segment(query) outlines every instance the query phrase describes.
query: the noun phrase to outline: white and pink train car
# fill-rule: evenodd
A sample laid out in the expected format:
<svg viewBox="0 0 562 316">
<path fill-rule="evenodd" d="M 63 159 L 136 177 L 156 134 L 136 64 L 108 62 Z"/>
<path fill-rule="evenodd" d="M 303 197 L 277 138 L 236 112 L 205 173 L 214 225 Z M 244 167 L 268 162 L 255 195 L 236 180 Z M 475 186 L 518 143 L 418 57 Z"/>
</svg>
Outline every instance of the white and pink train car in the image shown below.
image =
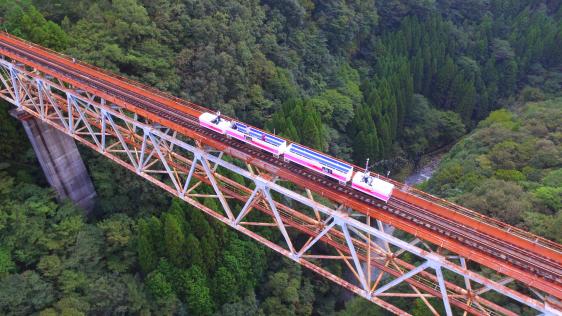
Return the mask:
<svg viewBox="0 0 562 316">
<path fill-rule="evenodd" d="M 234 138 L 266 151 L 277 157 L 283 155 L 284 160 L 294 163 L 337 180 L 342 184 L 348 184 L 351 180 L 351 187 L 354 189 L 375 197 L 386 202 L 391 198 L 394 185 L 364 172 L 357 172 L 353 175 L 354 170 L 353 166 L 324 154 L 294 143 L 288 144 L 285 140 L 263 131 L 236 121 L 232 121 L 221 118 L 220 114 L 203 113 L 199 118 L 200 125 L 230 138 Z"/>
<path fill-rule="evenodd" d="M 350 181 L 353 171 L 353 167 L 349 164 L 347 164 L 335 159 L 294 143 L 292 143 L 287 148 L 284 154 L 284 158 L 286 161 L 290 161 L 328 176 L 337 180 L 341 183 L 344 184 Z"/>
<path fill-rule="evenodd" d="M 255 128 L 251 127 L 239 122 L 226 120 L 215 114 L 207 113 L 203 113 L 199 118 L 200 125 L 219 133 L 227 135 L 227 137 L 231 137 L 250 144 L 261 149 L 269 152 L 278 157 L 283 154 L 286 148 L 286 141 L 280 138 Z"/>
<path fill-rule="evenodd" d="M 352 188 L 373 196 L 388 203 L 388 201 L 392 195 L 392 193 L 394 188 L 393 184 L 380 179 L 370 175 L 365 176 L 365 173 L 361 172 L 356 172 L 353 178 L 352 183 Z"/>
<path fill-rule="evenodd" d="M 230 121 L 228 121 L 223 119 L 219 116 L 214 114 L 208 113 L 204 113 L 200 115 L 199 120 L 200 125 L 207 128 L 212 130 L 221 134 L 225 134 L 226 132 L 230 127 Z"/>
<path fill-rule="evenodd" d="M 269 152 L 278 157 L 285 152 L 286 146 L 286 141 L 273 135 L 267 133 L 257 129 L 238 122 L 232 121 L 230 128 L 226 130 L 226 135 L 235 138 Z"/>
</svg>

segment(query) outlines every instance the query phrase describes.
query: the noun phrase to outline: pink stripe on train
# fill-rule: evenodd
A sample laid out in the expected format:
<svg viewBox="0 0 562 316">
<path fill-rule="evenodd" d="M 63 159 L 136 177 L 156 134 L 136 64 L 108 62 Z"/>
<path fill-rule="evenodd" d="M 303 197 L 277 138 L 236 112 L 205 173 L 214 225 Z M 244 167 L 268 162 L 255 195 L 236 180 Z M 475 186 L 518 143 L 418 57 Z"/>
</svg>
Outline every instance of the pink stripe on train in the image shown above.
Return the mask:
<svg viewBox="0 0 562 316">
<path fill-rule="evenodd" d="M 257 141 L 252 141 L 252 145 L 253 144 L 263 149 L 275 154 L 278 154 L 278 151 L 276 147 L 272 148 L 260 143 L 256 142 Z"/>
<path fill-rule="evenodd" d="M 213 130 L 222 134 L 224 133 L 224 131 L 214 126 L 204 122 L 200 122 L 201 125 L 208 128 Z"/>
<path fill-rule="evenodd" d="M 242 137 L 244 136 L 241 136 L 233 132 L 229 131 L 227 131 L 227 134 L 236 138 L 242 141 L 244 141 L 246 140 Z"/>
<path fill-rule="evenodd" d="M 261 148 L 271 153 L 275 154 L 279 154 L 279 152 L 277 148 L 272 148 L 252 140 L 253 141 L 249 141 L 242 136 L 230 131 L 227 131 L 227 134 L 231 136 L 244 142 L 249 143 L 256 146 Z"/>
<path fill-rule="evenodd" d="M 302 165 L 304 165 L 320 172 L 336 179 L 339 180 L 346 182 L 348 180 L 344 177 L 336 174 L 329 174 L 324 172 L 323 169 L 315 165 L 301 159 L 290 154 L 286 153 L 284 154 L 286 158 Z"/>
<path fill-rule="evenodd" d="M 357 189 L 366 193 L 374 196 L 386 202 L 390 199 L 390 196 L 385 196 L 373 190 L 367 188 L 363 186 L 358 185 L 354 183 L 352 183 L 352 188 Z"/>
</svg>

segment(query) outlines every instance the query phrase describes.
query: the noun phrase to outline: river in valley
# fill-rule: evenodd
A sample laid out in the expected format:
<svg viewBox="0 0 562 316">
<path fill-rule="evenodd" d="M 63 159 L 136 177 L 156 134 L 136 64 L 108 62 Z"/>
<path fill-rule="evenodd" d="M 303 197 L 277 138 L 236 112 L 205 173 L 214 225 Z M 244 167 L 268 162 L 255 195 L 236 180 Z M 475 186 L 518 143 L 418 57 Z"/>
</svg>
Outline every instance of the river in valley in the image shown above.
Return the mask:
<svg viewBox="0 0 562 316">
<path fill-rule="evenodd" d="M 406 178 L 405 183 L 410 186 L 413 186 L 423 182 L 429 180 L 438 168 L 440 162 L 447 151 L 443 151 L 436 154 L 426 158 L 421 164 L 414 169 L 410 175 Z"/>
</svg>

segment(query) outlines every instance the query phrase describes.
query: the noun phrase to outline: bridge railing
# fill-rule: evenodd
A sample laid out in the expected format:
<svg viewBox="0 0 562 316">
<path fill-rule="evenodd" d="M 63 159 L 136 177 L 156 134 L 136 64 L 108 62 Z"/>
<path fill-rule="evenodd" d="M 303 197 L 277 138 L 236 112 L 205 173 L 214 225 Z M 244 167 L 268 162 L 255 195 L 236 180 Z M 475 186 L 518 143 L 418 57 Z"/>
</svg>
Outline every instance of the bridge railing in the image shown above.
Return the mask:
<svg viewBox="0 0 562 316">
<path fill-rule="evenodd" d="M 487 216 L 475 211 L 427 193 L 413 187 L 407 186 L 406 185 L 388 178 L 384 180 L 391 182 L 404 193 L 410 194 L 427 201 L 446 208 L 450 210 L 483 223 L 494 227 L 511 234 L 541 246 L 562 254 L 562 245 L 550 240 L 519 228 L 505 223 L 493 218 Z"/>
<path fill-rule="evenodd" d="M 494 227 L 511 234 L 562 254 L 562 245 L 519 228 L 510 225 L 472 210 L 435 196 L 386 177 L 379 175 L 381 179 L 392 183 L 400 190 L 405 193 L 413 195 L 424 200 L 438 205 L 483 223 Z M 168 93 L 158 90 L 150 86 L 107 70 L 76 60 L 75 64 L 94 70 L 103 74 L 123 81 L 131 85 L 151 93 L 175 102 L 179 105 L 186 106 L 201 112 L 207 112 L 209 109 L 195 103 L 181 99 Z M 73 58 L 65 54 L 46 48 L 12 35 L 8 33 L 0 31 L 2 35 L 24 43 L 39 50 L 46 51 L 65 59 L 69 62 L 73 62 Z M 356 170 L 361 168 L 354 166 Z"/>
</svg>

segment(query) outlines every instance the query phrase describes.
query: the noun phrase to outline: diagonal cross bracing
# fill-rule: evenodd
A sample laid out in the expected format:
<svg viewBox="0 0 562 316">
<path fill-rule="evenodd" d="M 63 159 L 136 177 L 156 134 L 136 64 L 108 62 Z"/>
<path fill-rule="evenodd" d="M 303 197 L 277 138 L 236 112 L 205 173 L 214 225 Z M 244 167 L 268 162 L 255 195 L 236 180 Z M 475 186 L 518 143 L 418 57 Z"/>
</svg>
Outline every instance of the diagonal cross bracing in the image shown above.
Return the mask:
<svg viewBox="0 0 562 316">
<path fill-rule="evenodd" d="M 8 62 L 2 60 L 3 73 L 17 73 L 16 86 L 4 86 L 1 97 L 14 104 L 13 96 L 25 91 L 17 100 L 24 111 L 67 133 L 85 145 L 101 152 L 109 158 L 214 217 L 308 268 L 360 295 L 396 313 L 402 312 L 380 297 L 371 295 L 378 290 L 364 273 L 363 266 L 368 265 L 383 269 L 386 274 L 397 278 L 394 283 L 406 282 L 420 289 L 422 294 L 415 294 L 414 297 L 427 296 L 439 297 L 445 301 L 446 310 L 450 315 L 450 304 L 475 314 L 480 313 L 464 300 L 458 300 L 469 292 L 461 290 L 463 285 L 444 279 L 442 268 L 497 292 L 545 313 L 552 313 L 552 309 L 543 302 L 533 299 L 467 269 L 466 265 L 459 266 L 446 258 L 403 241 L 384 231 L 362 223 L 337 207 L 317 202 L 302 192 L 291 190 L 263 176 L 256 175 L 204 150 L 148 125 L 137 114 L 129 115 L 121 107 L 94 95 L 85 96 L 77 92 L 70 82 L 64 86 Z M 367 256 L 367 241 L 375 239 L 431 263 L 436 272 L 433 276 L 426 270 L 415 273 L 408 277 L 378 259 Z M 312 245 L 321 242 L 344 254 L 341 258 L 346 260 L 351 257 L 361 286 L 354 285 L 354 280 L 346 281 L 322 268 L 319 260 L 308 261 L 302 254 L 312 249 Z M 255 208 L 272 217 L 289 250 L 263 238 L 243 226 L 241 222 L 259 191 L 264 193 L 265 199 L 255 204 Z M 208 209 L 185 194 L 193 176 L 213 188 L 226 216 Z M 272 192 L 303 205 L 331 220 L 322 223 L 319 216 L 293 209 L 273 199 Z M 217 166 L 238 174 L 259 186 L 253 189 L 232 183 L 217 172 Z M 287 229 L 310 235 L 311 242 L 297 253 Z M 236 218 L 225 198 L 226 194 L 246 203 Z M 151 158 L 163 167 L 156 176 L 143 172 L 146 165 Z M 192 154 L 193 159 L 185 158 L 175 152 L 176 148 Z M 436 284 L 440 290 L 436 291 L 421 283 L 422 280 Z M 50 117 L 43 114 L 45 107 L 58 115 Z M 479 297 L 479 302 L 489 308 L 494 304 Z M 178 181 L 178 174 L 188 175 L 185 182 Z M 37 106 L 36 100 L 49 100 L 48 104 Z M 309 228 L 326 225 L 323 230 Z M 393 259 L 400 266 L 406 263 Z M 9 64 L 12 72 L 4 71 Z M 3 86 L 11 81 L 2 79 Z M 53 91 L 67 96 L 60 101 L 61 96 Z M 355 239 L 351 232 L 360 237 Z M 50 89 L 42 89 L 43 85 Z"/>
</svg>

